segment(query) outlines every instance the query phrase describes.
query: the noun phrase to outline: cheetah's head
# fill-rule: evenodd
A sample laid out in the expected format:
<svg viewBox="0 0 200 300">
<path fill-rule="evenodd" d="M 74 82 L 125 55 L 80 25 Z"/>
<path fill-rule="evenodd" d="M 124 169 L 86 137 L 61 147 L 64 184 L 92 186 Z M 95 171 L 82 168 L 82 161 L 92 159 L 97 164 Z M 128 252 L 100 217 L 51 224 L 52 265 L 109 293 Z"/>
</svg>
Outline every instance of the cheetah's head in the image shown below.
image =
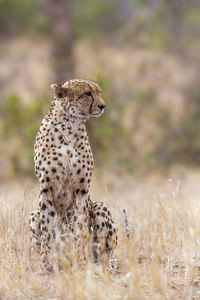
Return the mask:
<svg viewBox="0 0 200 300">
<path fill-rule="evenodd" d="M 99 86 L 96 82 L 90 80 L 74 79 L 68 81 L 62 85 L 53 84 L 51 87 L 54 90 L 56 97 L 62 104 L 65 109 L 68 108 L 71 115 L 75 116 L 74 117 L 86 119 L 91 116 L 98 117 L 104 112 L 105 104 L 101 96 L 101 90 Z"/>
</svg>

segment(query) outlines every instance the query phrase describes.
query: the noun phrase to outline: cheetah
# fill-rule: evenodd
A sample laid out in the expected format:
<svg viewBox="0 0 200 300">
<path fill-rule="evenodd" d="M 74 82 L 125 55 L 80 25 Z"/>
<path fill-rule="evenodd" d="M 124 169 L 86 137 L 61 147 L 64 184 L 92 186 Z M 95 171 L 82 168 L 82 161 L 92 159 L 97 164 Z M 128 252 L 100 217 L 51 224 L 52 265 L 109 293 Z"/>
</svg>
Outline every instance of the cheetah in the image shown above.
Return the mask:
<svg viewBox="0 0 200 300">
<path fill-rule="evenodd" d="M 116 227 L 112 219 L 111 213 L 107 206 L 102 202 L 92 202 L 90 196 L 89 191 L 94 162 L 85 123 L 90 117 L 98 117 L 102 115 L 106 106 L 101 96 L 101 90 L 98 84 L 90 80 L 74 79 L 68 81 L 62 85 L 52 84 L 51 87 L 54 93 L 49 111 L 42 121 L 40 128 L 37 134 L 34 149 L 34 162 L 35 172 L 40 185 L 39 208 L 30 214 L 30 226 L 32 243 L 35 249 L 40 252 L 42 264 L 47 270 L 52 270 L 52 266 L 50 260 L 50 255 L 53 243 L 61 232 L 64 224 L 67 231 L 74 234 L 78 251 L 81 246 L 80 237 L 86 228 L 88 234 L 91 238 L 91 250 L 94 261 L 109 264 L 114 250 L 117 244 L 117 240 Z"/>
</svg>

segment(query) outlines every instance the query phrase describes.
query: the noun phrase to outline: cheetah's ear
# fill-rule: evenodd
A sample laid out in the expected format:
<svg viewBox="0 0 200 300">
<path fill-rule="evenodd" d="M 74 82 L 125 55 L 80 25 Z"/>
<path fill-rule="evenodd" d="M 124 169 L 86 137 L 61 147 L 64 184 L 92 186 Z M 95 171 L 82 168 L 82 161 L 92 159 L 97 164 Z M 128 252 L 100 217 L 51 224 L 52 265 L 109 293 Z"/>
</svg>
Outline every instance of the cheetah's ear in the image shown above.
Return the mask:
<svg viewBox="0 0 200 300">
<path fill-rule="evenodd" d="M 65 88 L 61 85 L 56 84 L 52 84 L 51 87 L 51 88 L 54 92 L 57 98 L 61 99 L 66 97 L 67 95 L 67 89 Z"/>
</svg>

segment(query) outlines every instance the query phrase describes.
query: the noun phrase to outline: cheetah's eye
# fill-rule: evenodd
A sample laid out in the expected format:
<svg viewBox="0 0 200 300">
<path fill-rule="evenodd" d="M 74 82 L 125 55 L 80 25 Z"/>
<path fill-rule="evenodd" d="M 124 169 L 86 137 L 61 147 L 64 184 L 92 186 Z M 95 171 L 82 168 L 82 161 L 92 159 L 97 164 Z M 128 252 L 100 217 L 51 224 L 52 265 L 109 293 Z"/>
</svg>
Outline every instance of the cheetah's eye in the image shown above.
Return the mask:
<svg viewBox="0 0 200 300">
<path fill-rule="evenodd" d="M 92 97 L 92 95 L 91 91 L 89 91 L 84 94 L 90 97 Z"/>
</svg>

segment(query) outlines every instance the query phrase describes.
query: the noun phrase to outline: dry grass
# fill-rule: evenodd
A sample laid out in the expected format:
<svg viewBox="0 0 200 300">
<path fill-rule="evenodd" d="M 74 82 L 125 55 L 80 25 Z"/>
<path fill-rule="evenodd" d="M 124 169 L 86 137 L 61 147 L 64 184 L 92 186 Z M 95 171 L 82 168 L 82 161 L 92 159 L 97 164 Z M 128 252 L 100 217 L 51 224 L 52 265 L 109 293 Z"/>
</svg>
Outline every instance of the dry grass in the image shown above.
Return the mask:
<svg viewBox="0 0 200 300">
<path fill-rule="evenodd" d="M 0 299 L 200 299 L 200 259 L 199 255 L 200 241 L 200 222 L 199 218 L 200 208 L 200 202 L 187 192 L 191 189 L 197 196 L 199 177 L 198 173 L 189 177 L 183 178 L 181 183 L 179 180 L 160 181 L 148 183 L 139 183 L 135 180 L 128 180 L 116 178 L 106 178 L 101 184 L 93 185 L 92 194 L 96 193 L 95 200 L 104 200 L 111 209 L 119 231 L 119 243 L 115 255 L 119 259 L 121 266 L 121 273 L 117 275 L 111 275 L 98 267 L 89 263 L 83 271 L 74 266 L 64 271 L 57 271 L 53 274 L 47 274 L 41 271 L 38 257 L 31 252 L 30 248 L 28 230 L 28 216 L 33 207 L 37 207 L 37 189 L 30 190 L 24 197 L 19 197 L 20 193 L 15 187 L 16 192 L 8 191 L 1 194 L 0 227 L 1 232 L 0 239 Z M 122 209 L 126 209 L 129 224 L 130 240 L 126 238 Z M 8 195 L 12 192 L 12 200 Z"/>
</svg>

